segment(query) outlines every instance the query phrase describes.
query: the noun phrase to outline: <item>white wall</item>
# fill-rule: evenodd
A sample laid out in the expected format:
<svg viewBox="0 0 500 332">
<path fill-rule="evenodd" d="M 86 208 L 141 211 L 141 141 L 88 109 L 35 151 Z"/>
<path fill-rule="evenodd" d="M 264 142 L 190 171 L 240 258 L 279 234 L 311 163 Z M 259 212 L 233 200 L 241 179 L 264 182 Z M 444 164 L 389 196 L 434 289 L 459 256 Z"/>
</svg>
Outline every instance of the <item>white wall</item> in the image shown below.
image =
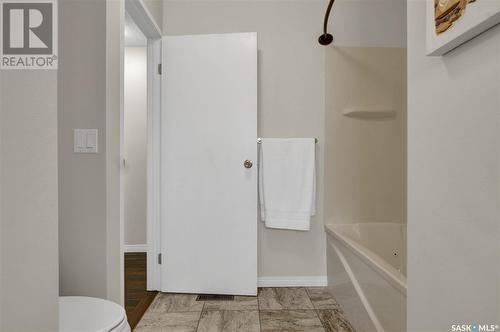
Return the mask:
<svg viewBox="0 0 500 332">
<path fill-rule="evenodd" d="M 264 137 L 319 137 L 317 160 L 318 164 L 318 198 L 317 215 L 312 222 L 312 229 L 308 232 L 301 232 L 266 229 L 259 221 L 259 276 L 281 279 L 288 278 L 326 276 L 325 237 L 323 227 L 323 198 L 324 90 L 324 48 L 317 43 L 324 13 L 325 3 L 313 1 L 178 1 L 174 2 L 166 1 L 164 5 L 164 33 L 169 35 L 182 34 L 196 34 L 257 31 L 258 35 L 259 63 L 259 87 L 258 94 L 259 136 Z"/>
<path fill-rule="evenodd" d="M 404 14 L 406 6 L 406 0 L 336 0 L 332 9 L 329 21 L 329 31 L 334 37 L 334 45 L 338 47 L 378 47 L 401 48 L 406 47 L 406 18 Z"/>
<path fill-rule="evenodd" d="M 146 244 L 147 196 L 147 47 L 125 47 L 124 96 L 124 144 L 126 164 L 124 168 L 124 221 L 125 245 L 139 245 Z"/>
<path fill-rule="evenodd" d="M 59 197 L 60 283 L 60 295 L 80 295 L 101 297 L 105 298 L 107 294 L 107 263 L 106 250 L 107 246 L 106 167 L 106 0 L 65 0 L 59 2 L 59 48 L 60 56 L 58 76 L 59 186 L 60 193 Z M 73 132 L 74 128 L 93 128 L 99 130 L 99 154 L 73 154 Z"/>
<path fill-rule="evenodd" d="M 0 179 L 0 223 L 1 233 L 0 243 L 1 263 L 0 286 L 1 290 L 0 303 L 0 331 L 58 331 L 58 224 L 57 133 L 57 72 L 41 70 L 11 70 L 0 72 L 0 143 L 1 168 Z"/>
<path fill-rule="evenodd" d="M 500 203 L 500 26 L 497 26 L 442 57 L 425 57 L 425 1 L 412 0 L 408 2 L 408 194 L 408 243 L 409 247 L 408 284 L 408 331 L 449 331 L 451 324 L 471 323 L 498 324 L 500 320 Z"/>
<path fill-rule="evenodd" d="M 121 120 L 123 84 L 123 56 L 122 51 L 123 43 L 125 7 L 124 0 L 106 0 L 106 44 L 105 48 L 106 52 L 105 62 L 106 66 L 106 107 L 105 111 L 106 117 L 106 231 L 106 294 L 107 298 L 118 303 L 124 304 L 124 280 L 123 276 L 124 266 L 124 257 L 121 246 L 123 242 L 123 227 L 121 205 L 123 200 L 120 194 L 121 164 Z"/>
<path fill-rule="evenodd" d="M 124 0 L 59 0 L 59 49 L 60 55 L 58 77 L 59 185 L 60 247 L 60 295 L 80 295 L 107 298 L 117 302 L 123 302 L 123 279 L 120 274 L 123 269 L 123 257 L 120 246 L 123 236 L 123 230 L 120 221 L 120 177 L 121 153 L 120 149 L 121 67 L 123 63 L 120 53 L 122 44 L 124 5 Z M 72 130 L 76 128 L 94 128 L 99 130 L 99 154 L 74 154 Z"/>
</svg>

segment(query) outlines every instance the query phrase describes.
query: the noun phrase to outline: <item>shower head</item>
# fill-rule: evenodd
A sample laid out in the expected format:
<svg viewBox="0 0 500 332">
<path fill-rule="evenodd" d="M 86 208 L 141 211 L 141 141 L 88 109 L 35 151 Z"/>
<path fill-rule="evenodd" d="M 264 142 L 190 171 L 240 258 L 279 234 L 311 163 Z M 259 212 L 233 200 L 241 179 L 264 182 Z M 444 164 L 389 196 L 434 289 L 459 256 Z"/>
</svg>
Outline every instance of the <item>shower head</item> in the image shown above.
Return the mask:
<svg viewBox="0 0 500 332">
<path fill-rule="evenodd" d="M 320 44 L 325 46 L 331 44 L 333 40 L 333 36 L 331 34 L 327 33 L 326 34 L 322 34 L 318 39 L 318 41 Z"/>
<path fill-rule="evenodd" d="M 328 21 L 333 4 L 335 0 L 330 0 L 325 14 L 323 28 L 323 34 L 317 39 L 320 44 L 325 46 L 331 44 L 333 40 L 333 36 L 327 32 L 328 22 Z"/>
</svg>

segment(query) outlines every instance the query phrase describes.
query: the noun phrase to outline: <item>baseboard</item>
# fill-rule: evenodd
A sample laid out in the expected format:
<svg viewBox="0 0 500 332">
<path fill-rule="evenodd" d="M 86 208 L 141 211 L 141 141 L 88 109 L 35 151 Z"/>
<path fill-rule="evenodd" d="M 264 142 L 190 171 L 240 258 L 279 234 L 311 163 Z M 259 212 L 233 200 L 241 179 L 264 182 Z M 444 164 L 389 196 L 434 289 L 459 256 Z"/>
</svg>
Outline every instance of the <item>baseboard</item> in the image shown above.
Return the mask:
<svg viewBox="0 0 500 332">
<path fill-rule="evenodd" d="M 279 276 L 275 277 L 258 277 L 258 287 L 322 287 L 327 286 L 328 282 L 327 276 Z M 148 252 L 148 246 L 144 244 L 145 245 L 124 245 L 124 252 Z"/>
<path fill-rule="evenodd" d="M 123 246 L 123 250 L 125 253 L 130 252 L 128 253 L 137 252 L 147 252 L 148 250 L 148 246 L 145 244 L 141 244 L 137 245 L 125 245 Z"/>
<path fill-rule="evenodd" d="M 280 276 L 276 277 L 258 277 L 258 286 L 261 287 L 320 287 L 327 286 L 327 276 L 296 276 L 298 277 L 290 276 Z"/>
</svg>

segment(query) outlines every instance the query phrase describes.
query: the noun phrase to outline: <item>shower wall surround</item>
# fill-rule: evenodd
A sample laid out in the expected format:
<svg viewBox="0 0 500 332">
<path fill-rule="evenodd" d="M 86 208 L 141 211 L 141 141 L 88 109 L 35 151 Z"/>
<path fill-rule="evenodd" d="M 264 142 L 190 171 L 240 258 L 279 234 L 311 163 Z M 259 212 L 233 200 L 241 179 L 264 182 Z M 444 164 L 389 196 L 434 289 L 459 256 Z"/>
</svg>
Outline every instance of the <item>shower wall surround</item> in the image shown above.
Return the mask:
<svg viewBox="0 0 500 332">
<path fill-rule="evenodd" d="M 381 47 L 337 47 L 326 49 L 326 110 L 325 185 L 325 200 L 330 203 L 325 205 L 325 223 L 380 223 L 387 222 L 402 223 L 406 222 L 406 80 L 405 49 Z M 344 115 L 349 110 L 362 110 L 360 114 Z"/>
</svg>

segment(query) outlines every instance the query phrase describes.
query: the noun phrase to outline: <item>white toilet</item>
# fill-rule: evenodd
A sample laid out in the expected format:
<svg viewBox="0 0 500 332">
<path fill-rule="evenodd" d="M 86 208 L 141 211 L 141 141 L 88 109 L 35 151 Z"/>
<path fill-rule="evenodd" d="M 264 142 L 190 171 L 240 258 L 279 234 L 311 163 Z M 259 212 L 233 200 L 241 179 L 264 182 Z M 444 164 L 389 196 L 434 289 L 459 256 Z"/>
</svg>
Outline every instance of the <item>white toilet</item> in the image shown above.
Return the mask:
<svg viewBox="0 0 500 332">
<path fill-rule="evenodd" d="M 131 332 L 127 319 L 125 311 L 120 305 L 110 301 L 96 298 L 88 297 L 65 296 L 59 298 L 59 332 Z"/>
</svg>

